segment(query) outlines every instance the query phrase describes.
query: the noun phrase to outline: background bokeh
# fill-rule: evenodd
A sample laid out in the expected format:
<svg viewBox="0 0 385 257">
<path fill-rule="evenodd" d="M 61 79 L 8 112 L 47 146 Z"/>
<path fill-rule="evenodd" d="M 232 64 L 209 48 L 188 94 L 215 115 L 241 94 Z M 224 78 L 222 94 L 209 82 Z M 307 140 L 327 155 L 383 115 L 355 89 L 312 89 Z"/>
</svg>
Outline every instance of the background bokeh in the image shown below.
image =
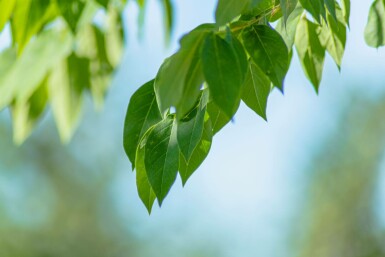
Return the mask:
<svg viewBox="0 0 385 257">
<path fill-rule="evenodd" d="M 371 1 L 354 1 L 347 47 L 341 73 L 328 56 L 319 96 L 315 92 L 304 76 L 299 63 L 295 57 L 285 83 L 285 95 L 274 90 L 269 102 L 267 123 L 242 105 L 233 122 L 216 137 L 209 157 L 184 188 L 177 182 L 161 208 L 155 208 L 150 217 L 136 193 L 135 178 L 122 148 L 122 134 L 125 111 L 131 94 L 142 84 L 154 77 L 161 62 L 177 49 L 179 37 L 201 23 L 212 22 L 215 0 L 191 0 L 175 1 L 176 25 L 170 45 L 165 44 L 161 10 L 157 1 L 153 0 L 149 4 L 142 33 L 137 29 L 138 11 L 136 5 L 128 4 L 125 14 L 127 45 L 123 63 L 117 72 L 103 110 L 95 112 L 89 99 L 80 128 L 69 145 L 61 144 L 50 112 L 26 143 L 17 148 L 12 141 L 12 128 L 8 110 L 0 112 L 0 257 L 22 257 L 85 256 L 118 257 L 122 256 L 143 257 L 151 256 L 190 257 L 264 256 L 275 257 L 299 256 L 332 257 L 370 257 L 385 256 L 385 84 L 385 49 L 371 49 L 364 43 L 363 32 Z M 3 36 L 0 45 L 4 45 L 7 38 Z"/>
</svg>

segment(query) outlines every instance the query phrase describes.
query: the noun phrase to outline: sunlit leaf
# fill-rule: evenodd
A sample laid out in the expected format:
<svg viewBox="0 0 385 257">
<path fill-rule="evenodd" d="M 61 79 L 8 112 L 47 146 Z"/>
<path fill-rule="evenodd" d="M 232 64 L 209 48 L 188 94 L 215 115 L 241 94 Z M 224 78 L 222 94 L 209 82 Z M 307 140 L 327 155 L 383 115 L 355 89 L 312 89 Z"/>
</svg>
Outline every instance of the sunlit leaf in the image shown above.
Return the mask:
<svg viewBox="0 0 385 257">
<path fill-rule="evenodd" d="M 370 9 L 369 15 L 368 22 L 365 29 L 365 37 L 366 43 L 370 46 L 378 48 L 379 47 L 385 45 L 385 0 L 376 0 L 372 5 Z"/>
<path fill-rule="evenodd" d="M 218 4 L 217 6 L 215 15 L 217 24 L 221 26 L 222 25 L 224 25 L 232 20 L 236 17 L 241 14 L 241 13 L 244 9 L 250 2 L 250 0 L 218 0 Z"/>
</svg>

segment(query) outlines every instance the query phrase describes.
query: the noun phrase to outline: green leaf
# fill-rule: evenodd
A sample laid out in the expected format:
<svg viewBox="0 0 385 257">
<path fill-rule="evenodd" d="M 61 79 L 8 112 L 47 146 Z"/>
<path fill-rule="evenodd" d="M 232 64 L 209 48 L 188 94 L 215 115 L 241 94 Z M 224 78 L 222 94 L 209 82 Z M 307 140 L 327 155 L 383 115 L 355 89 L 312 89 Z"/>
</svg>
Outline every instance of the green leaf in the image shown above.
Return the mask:
<svg viewBox="0 0 385 257">
<path fill-rule="evenodd" d="M 191 156 L 188 161 L 181 155 L 180 158 L 179 174 L 181 175 L 183 185 L 185 185 L 188 180 L 191 176 L 200 166 L 207 157 L 211 147 L 212 143 L 212 139 L 213 135 L 211 121 L 207 113 L 206 113 L 203 131 L 202 136 L 197 146 L 194 150 Z"/>
<path fill-rule="evenodd" d="M 61 63 L 55 65 L 48 82 L 49 95 L 54 116 L 62 142 L 68 143 L 78 123 L 80 117 L 83 100 L 83 91 L 88 88 L 90 83 L 89 78 L 89 60 L 84 58 L 80 58 L 73 54 Z"/>
<path fill-rule="evenodd" d="M 10 17 L 11 17 L 13 11 L 16 3 L 16 0 L 0 0 L 0 31 L 2 31 L 4 27 L 8 22 Z"/>
<path fill-rule="evenodd" d="M 170 40 L 170 39 L 174 25 L 174 9 L 171 1 L 169 0 L 162 0 L 164 12 L 164 21 L 166 29 L 166 39 L 168 43 Z"/>
<path fill-rule="evenodd" d="M 13 120 L 14 142 L 19 145 L 22 144 L 31 133 L 36 124 L 43 114 L 47 104 L 48 98 L 47 79 L 45 79 L 39 87 L 27 101 L 25 100 L 16 99 L 11 109 Z"/>
<path fill-rule="evenodd" d="M 225 25 L 227 23 L 231 21 L 235 18 L 240 15 L 245 8 L 250 2 L 250 0 L 219 0 L 218 3 L 215 14 L 216 22 L 219 26 Z"/>
<path fill-rule="evenodd" d="M 283 22 L 286 23 L 290 15 L 296 8 L 298 1 L 299 0 L 280 0 L 280 4 L 284 19 Z"/>
<path fill-rule="evenodd" d="M 303 8 L 309 12 L 320 25 L 321 21 L 321 17 L 324 17 L 326 20 L 326 11 L 324 3 L 324 0 L 299 0 L 299 1 Z"/>
<path fill-rule="evenodd" d="M 72 32 L 75 34 L 77 30 L 77 26 L 80 19 L 84 10 L 86 3 L 82 1 L 76 0 L 56 0 L 61 14 L 64 18 Z"/>
<path fill-rule="evenodd" d="M 55 65 L 66 57 L 71 51 L 73 40 L 72 36 L 68 33 L 52 29 L 43 32 L 32 42 L 28 45 L 23 53 L 9 71 L 2 79 L 3 82 L 0 86 L 0 109 L 1 109 L 8 105 L 16 95 L 21 100 L 26 101 L 34 93 L 48 73 Z M 20 74 L 24 74 L 21 77 Z"/>
<path fill-rule="evenodd" d="M 279 32 L 286 44 L 288 48 L 289 52 L 291 52 L 294 44 L 296 31 L 297 31 L 297 26 L 300 18 L 304 11 L 302 7 L 301 6 L 297 6 L 297 7 L 289 16 L 285 24 L 283 20 L 279 20 L 276 27 L 276 31 Z"/>
<path fill-rule="evenodd" d="M 242 98 L 246 105 L 253 110 L 260 116 L 264 119 L 267 120 L 266 114 L 266 110 L 268 97 L 270 93 L 271 87 L 271 81 L 257 65 L 252 61 L 250 61 L 248 71 L 243 89 Z"/>
<path fill-rule="evenodd" d="M 149 181 L 158 199 L 159 205 L 161 205 L 176 179 L 178 171 L 179 161 L 179 148 L 177 140 L 177 129 L 176 122 L 173 116 L 167 116 L 164 120 L 157 124 L 149 134 L 145 148 L 145 167 Z"/>
<path fill-rule="evenodd" d="M 136 168 L 135 167 L 136 159 L 136 152 L 140 141 L 148 129 L 162 120 L 162 117 L 157 104 L 154 89 L 154 79 L 144 85 L 135 92 L 131 98 L 129 103 L 125 120 L 123 141 L 124 149 L 132 164 L 132 169 Z"/>
<path fill-rule="evenodd" d="M 337 21 L 336 6 L 336 1 L 334 0 L 324 0 L 325 5 L 331 16 L 334 20 L 335 21 Z"/>
<path fill-rule="evenodd" d="M 322 46 L 318 36 L 319 25 L 317 25 L 311 22 L 304 17 L 300 21 L 297 30 L 296 38 L 295 43 L 298 55 L 306 75 L 313 85 L 316 91 L 318 92 L 319 85 L 321 81 L 324 61 L 325 55 L 325 48 Z"/>
<path fill-rule="evenodd" d="M 325 47 L 334 60 L 340 70 L 340 68 L 342 63 L 342 59 L 344 54 L 346 42 L 346 26 L 341 21 L 335 21 L 328 13 L 327 17 L 328 25 L 324 24 L 319 35 L 320 40 L 321 44 Z"/>
<path fill-rule="evenodd" d="M 365 29 L 365 38 L 366 42 L 369 46 L 379 48 L 377 47 L 384 46 L 385 44 L 385 0 L 376 0 L 372 5 L 370 9 L 369 15 L 368 22 Z"/>
<path fill-rule="evenodd" d="M 152 131 L 153 128 L 150 128 L 145 134 L 137 148 L 136 153 L 137 157 L 135 161 L 136 171 L 136 182 L 137 186 L 138 194 L 140 198 L 148 210 L 149 214 L 151 214 L 152 207 L 156 198 L 156 196 L 151 186 L 148 178 L 146 169 L 145 164 L 145 146 L 149 135 Z"/>
<path fill-rule="evenodd" d="M 208 32 L 206 27 L 202 27 L 194 30 L 190 33 L 182 38 L 180 50 L 175 54 L 166 60 L 162 65 L 157 75 L 155 82 L 155 90 L 159 106 L 162 113 L 163 114 L 172 106 L 177 109 L 178 119 L 186 113 L 194 106 L 199 95 L 200 88 L 203 82 L 201 72 L 201 66 L 199 59 L 202 43 Z"/>
<path fill-rule="evenodd" d="M 214 135 L 218 133 L 221 129 L 231 121 L 231 118 L 226 115 L 213 101 L 210 101 L 207 106 L 207 111 L 209 115 L 211 121 L 212 127 L 212 132 Z M 240 101 L 239 100 L 238 105 L 237 109 L 239 107 Z"/>
<path fill-rule="evenodd" d="M 289 67 L 289 55 L 287 46 L 279 33 L 268 26 L 264 25 L 254 25 L 244 30 L 243 34 L 242 34 L 244 45 L 253 60 L 263 71 L 270 79 L 276 87 L 283 91 L 283 82 Z"/>
<path fill-rule="evenodd" d="M 202 53 L 203 72 L 207 81 L 212 98 L 228 117 L 232 117 L 237 110 L 241 92 L 241 87 L 243 83 L 246 71 L 241 63 L 244 61 L 239 58 L 243 58 L 243 56 L 238 55 L 233 46 L 217 35 L 213 34 L 207 37 L 204 43 Z"/>
<path fill-rule="evenodd" d="M 349 26 L 350 15 L 350 11 L 351 7 L 350 4 L 350 0 L 341 0 L 342 6 L 342 10 L 345 22 L 346 25 Z"/>
<path fill-rule="evenodd" d="M 208 100 L 208 92 L 206 89 L 196 106 L 191 112 L 193 117 L 191 119 L 188 114 L 186 118 L 178 122 L 177 136 L 178 140 L 179 147 L 182 155 L 186 161 L 189 161 L 195 149 L 201 140 L 204 124 L 204 119 L 206 111 L 206 108 Z"/>
<path fill-rule="evenodd" d="M 18 53 L 20 54 L 29 40 L 39 32 L 45 24 L 49 22 L 55 15 L 55 5 L 49 0 L 16 0 L 16 4 L 11 24 L 13 37 L 15 43 L 17 43 Z"/>
</svg>

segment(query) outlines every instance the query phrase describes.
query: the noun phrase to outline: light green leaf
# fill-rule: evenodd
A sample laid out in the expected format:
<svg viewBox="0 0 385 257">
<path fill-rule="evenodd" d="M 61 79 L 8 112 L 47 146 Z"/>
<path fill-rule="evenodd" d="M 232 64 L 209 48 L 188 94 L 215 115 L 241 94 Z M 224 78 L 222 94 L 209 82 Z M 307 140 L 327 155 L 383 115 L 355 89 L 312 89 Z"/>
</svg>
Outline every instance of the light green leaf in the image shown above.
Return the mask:
<svg viewBox="0 0 385 257">
<path fill-rule="evenodd" d="M 135 92 L 131 98 L 129 103 L 125 120 L 123 141 L 124 149 L 132 164 L 133 170 L 135 167 L 136 152 L 140 141 L 148 129 L 162 120 L 162 117 L 157 104 L 154 89 L 154 80 L 147 83 L 140 88 Z"/>
<path fill-rule="evenodd" d="M 319 85 L 321 81 L 325 54 L 325 50 L 320 41 L 318 37 L 319 26 L 311 22 L 304 17 L 300 21 L 298 26 L 297 31 L 295 42 L 297 52 L 303 68 L 306 75 L 313 85 L 316 91 L 318 92 Z"/>
<path fill-rule="evenodd" d="M 16 4 L 11 23 L 13 37 L 14 41 L 17 45 L 18 53 L 20 54 L 30 39 L 38 33 L 44 25 L 50 21 L 55 15 L 56 9 L 54 4 L 49 0 L 16 0 Z"/>
<path fill-rule="evenodd" d="M 283 88 L 283 82 L 289 67 L 289 55 L 287 46 L 279 33 L 268 26 L 264 25 L 254 25 L 244 30 L 243 34 L 242 34 L 244 45 L 253 60 L 263 71 L 270 79 L 276 87 L 278 87 L 282 92 Z"/>
<path fill-rule="evenodd" d="M 163 115 L 171 106 L 177 108 L 178 118 L 182 117 L 186 113 L 193 107 L 199 95 L 199 90 L 203 82 L 202 79 L 200 63 L 199 59 L 202 43 L 207 34 L 207 28 L 198 28 L 182 38 L 180 50 L 175 54 L 166 60 L 162 65 L 157 75 L 155 82 L 155 90 L 159 107 Z"/>
<path fill-rule="evenodd" d="M 282 11 L 284 19 L 283 22 L 286 23 L 290 15 L 295 9 L 297 5 L 298 1 L 299 0 L 280 0 L 281 11 Z"/>
<path fill-rule="evenodd" d="M 264 73 L 254 62 L 250 60 L 249 65 L 248 71 L 243 89 L 242 98 L 246 105 L 253 110 L 260 116 L 267 121 L 266 113 L 266 109 L 268 97 L 270 93 L 271 87 L 271 81 Z"/>
<path fill-rule="evenodd" d="M 368 22 L 365 29 L 365 38 L 366 42 L 369 46 L 379 48 L 377 47 L 384 46 L 385 44 L 385 0 L 376 0 L 372 5 L 370 9 L 369 15 Z"/>
<path fill-rule="evenodd" d="M 68 33 L 52 29 L 43 32 L 32 42 L 28 46 L 10 70 L 4 76 L 2 80 L 3 83 L 0 86 L 0 109 L 6 107 L 16 95 L 21 100 L 26 101 L 36 90 L 53 66 L 65 58 L 71 52 L 73 40 L 72 36 Z M 21 77 L 20 74 L 24 74 Z"/>
<path fill-rule="evenodd" d="M 18 99 L 17 98 L 11 108 L 13 124 L 14 138 L 14 142 L 19 145 L 22 144 L 31 133 L 36 124 L 43 114 L 46 107 L 48 100 L 48 96 L 47 81 L 45 78 L 39 87 L 27 101 Z"/>
<path fill-rule="evenodd" d="M 219 0 L 217 6 L 215 15 L 216 19 L 216 23 L 220 26 L 224 25 L 240 15 L 245 8 L 250 2 L 250 0 Z"/>
<path fill-rule="evenodd" d="M 217 35 L 213 34 L 206 38 L 202 52 L 202 57 L 203 71 L 210 90 L 211 96 L 214 101 L 223 111 L 228 117 L 232 117 L 237 110 L 241 92 L 241 87 L 243 83 L 246 71 L 241 64 L 243 60 L 238 59 L 241 58 L 230 44 Z"/>
<path fill-rule="evenodd" d="M 321 21 L 321 17 L 324 17 L 322 18 L 326 19 L 326 11 L 324 3 L 324 0 L 299 0 L 299 1 L 303 8 L 309 12 L 320 25 Z"/>
<path fill-rule="evenodd" d="M 334 60 L 340 70 L 340 68 L 342 63 L 342 59 L 344 54 L 346 42 L 346 26 L 341 21 L 335 21 L 328 13 L 327 17 L 328 25 L 323 24 L 319 38 L 321 43 L 323 47 L 325 47 Z"/>
<path fill-rule="evenodd" d="M 15 6 L 16 0 L 0 0 L 0 31 L 2 31 L 5 25 L 8 23 L 9 19 L 11 16 Z"/>
<path fill-rule="evenodd" d="M 136 153 L 137 157 L 135 161 L 136 171 L 136 183 L 139 197 L 142 201 L 148 210 L 149 214 L 151 214 L 152 207 L 155 200 L 156 196 L 149 182 L 145 165 L 145 147 L 147 140 L 148 136 L 152 131 L 153 128 L 150 128 L 145 134 L 137 148 Z"/>
<path fill-rule="evenodd" d="M 179 148 L 177 140 L 177 127 L 176 122 L 173 116 L 169 116 L 156 125 L 148 136 L 147 142 L 145 148 L 145 167 L 149 181 L 158 199 L 159 205 L 161 205 L 176 179 L 178 171 L 179 161 Z"/>
<path fill-rule="evenodd" d="M 208 92 L 209 91 L 205 90 L 195 108 L 184 118 L 178 122 L 177 136 L 178 140 L 179 147 L 182 155 L 186 161 L 189 161 L 193 152 L 201 140 L 204 124 L 204 119 L 206 111 L 206 108 L 208 100 Z"/>
<path fill-rule="evenodd" d="M 279 32 L 286 44 L 288 48 L 289 52 L 291 52 L 294 44 L 295 36 L 297 30 L 297 26 L 300 18 L 304 11 L 302 7 L 301 6 L 297 6 L 297 7 L 289 16 L 285 24 L 283 20 L 279 20 L 276 27 L 276 31 Z"/>
<path fill-rule="evenodd" d="M 188 161 L 181 155 L 180 158 L 179 174 L 181 175 L 183 185 L 185 185 L 187 181 L 190 177 L 199 167 L 207 157 L 211 147 L 213 134 L 212 130 L 211 121 L 207 113 L 206 113 L 203 132 L 200 140 L 197 146 L 194 150 L 191 156 Z"/>
<path fill-rule="evenodd" d="M 342 10 L 345 22 L 346 25 L 349 26 L 350 15 L 350 11 L 351 7 L 350 4 L 350 0 L 341 0 L 342 6 Z"/>
<path fill-rule="evenodd" d="M 79 58 L 73 54 L 62 62 L 56 65 L 49 78 L 48 84 L 49 92 L 49 96 L 53 112 L 61 139 L 66 144 L 71 138 L 79 120 L 81 112 L 83 100 L 83 91 L 88 88 L 90 83 L 89 78 L 89 59 Z"/>
</svg>

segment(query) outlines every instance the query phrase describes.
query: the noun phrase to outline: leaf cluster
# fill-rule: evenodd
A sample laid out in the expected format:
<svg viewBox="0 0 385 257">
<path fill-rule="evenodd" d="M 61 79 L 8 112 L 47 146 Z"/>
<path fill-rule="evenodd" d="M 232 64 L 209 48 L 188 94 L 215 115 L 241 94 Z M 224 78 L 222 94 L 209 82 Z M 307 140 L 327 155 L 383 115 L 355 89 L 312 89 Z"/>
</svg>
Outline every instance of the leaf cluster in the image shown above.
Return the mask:
<svg viewBox="0 0 385 257">
<path fill-rule="evenodd" d="M 207 157 L 214 137 L 235 115 L 242 101 L 263 119 L 267 120 L 266 109 L 269 96 L 274 87 L 284 93 L 284 83 L 294 52 L 296 52 L 306 76 L 317 92 L 321 82 L 325 56 L 329 53 L 340 70 L 345 49 L 350 15 L 350 0 L 219 0 L 215 14 L 216 24 L 202 24 L 181 38 L 179 51 L 165 60 L 154 79 L 143 86 L 132 96 L 128 107 L 124 132 L 124 146 L 127 154 L 137 173 L 138 194 L 150 213 L 155 199 L 161 205 L 179 174 L 184 184 Z M 373 5 L 366 35 L 369 44 L 376 46 L 383 45 L 384 7 L 384 0 L 377 0 Z"/>
</svg>

